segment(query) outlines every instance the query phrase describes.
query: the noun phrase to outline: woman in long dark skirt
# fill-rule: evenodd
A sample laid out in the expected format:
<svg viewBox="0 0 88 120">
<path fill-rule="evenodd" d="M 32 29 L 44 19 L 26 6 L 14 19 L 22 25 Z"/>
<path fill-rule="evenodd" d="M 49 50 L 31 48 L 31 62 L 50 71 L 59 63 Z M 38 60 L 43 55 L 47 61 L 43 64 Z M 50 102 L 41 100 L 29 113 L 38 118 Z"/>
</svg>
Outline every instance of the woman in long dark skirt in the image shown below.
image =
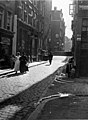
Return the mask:
<svg viewBox="0 0 88 120">
<path fill-rule="evenodd" d="M 24 53 L 23 51 L 21 58 L 20 56 L 20 72 L 22 73 L 26 72 L 26 68 L 27 58 L 25 54 Z"/>
</svg>

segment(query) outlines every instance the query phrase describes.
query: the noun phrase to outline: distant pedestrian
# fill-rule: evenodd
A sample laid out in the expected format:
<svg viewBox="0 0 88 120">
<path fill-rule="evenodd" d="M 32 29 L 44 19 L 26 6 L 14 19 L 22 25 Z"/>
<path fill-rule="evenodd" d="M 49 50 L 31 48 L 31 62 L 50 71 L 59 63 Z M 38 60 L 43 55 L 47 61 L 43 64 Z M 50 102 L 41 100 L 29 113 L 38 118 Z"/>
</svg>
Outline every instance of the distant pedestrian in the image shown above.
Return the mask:
<svg viewBox="0 0 88 120">
<path fill-rule="evenodd" d="M 19 72 L 20 66 L 20 59 L 19 61 L 20 57 L 20 53 L 18 52 L 17 51 L 17 56 L 15 57 L 15 61 L 14 70 L 16 73 L 16 75 L 18 70 Z"/>
<path fill-rule="evenodd" d="M 48 56 L 49 61 L 50 65 L 51 65 L 53 57 L 53 55 L 51 51 L 49 51 Z"/>
<path fill-rule="evenodd" d="M 20 72 L 23 73 L 27 71 L 28 69 L 26 63 L 27 65 L 27 57 L 23 51 L 21 58 L 20 56 Z"/>
</svg>

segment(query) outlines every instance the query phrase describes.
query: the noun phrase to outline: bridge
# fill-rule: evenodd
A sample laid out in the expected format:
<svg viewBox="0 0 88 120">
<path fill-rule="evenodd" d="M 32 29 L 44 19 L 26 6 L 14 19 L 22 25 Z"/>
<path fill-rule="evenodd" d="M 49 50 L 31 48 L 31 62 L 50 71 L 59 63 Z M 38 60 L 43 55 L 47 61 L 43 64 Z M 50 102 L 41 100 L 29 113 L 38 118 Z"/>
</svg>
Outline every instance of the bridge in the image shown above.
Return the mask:
<svg viewBox="0 0 88 120">
<path fill-rule="evenodd" d="M 72 52 L 70 52 L 58 51 L 59 52 L 54 52 L 53 55 L 58 56 L 73 56 Z"/>
</svg>

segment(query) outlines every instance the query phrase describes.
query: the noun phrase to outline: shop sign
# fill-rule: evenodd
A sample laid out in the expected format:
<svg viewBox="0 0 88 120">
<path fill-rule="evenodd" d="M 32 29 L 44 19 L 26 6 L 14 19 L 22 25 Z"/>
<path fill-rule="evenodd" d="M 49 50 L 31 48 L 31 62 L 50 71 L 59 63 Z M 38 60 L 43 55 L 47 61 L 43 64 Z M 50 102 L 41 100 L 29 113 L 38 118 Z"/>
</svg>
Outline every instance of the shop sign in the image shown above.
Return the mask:
<svg viewBox="0 0 88 120">
<path fill-rule="evenodd" d="M 79 9 L 84 10 L 88 10 L 88 5 L 79 5 Z"/>
</svg>

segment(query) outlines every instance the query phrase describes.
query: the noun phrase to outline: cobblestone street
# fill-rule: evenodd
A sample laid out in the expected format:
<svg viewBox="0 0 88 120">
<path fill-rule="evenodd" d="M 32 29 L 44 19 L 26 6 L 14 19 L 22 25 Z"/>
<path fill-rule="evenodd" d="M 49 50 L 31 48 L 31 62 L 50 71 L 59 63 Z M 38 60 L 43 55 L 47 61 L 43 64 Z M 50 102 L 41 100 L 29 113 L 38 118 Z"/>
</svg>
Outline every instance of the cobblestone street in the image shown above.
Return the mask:
<svg viewBox="0 0 88 120">
<path fill-rule="evenodd" d="M 1 100 L 0 105 L 0 120 L 26 120 L 27 118 L 35 108 L 34 105 L 42 96 L 43 98 L 44 93 L 50 85 L 54 80 L 56 72 L 59 68 L 65 64 L 66 63 L 62 62 L 66 57 L 61 57 L 61 58 L 56 57 L 53 61 L 52 65 L 50 66 L 48 62 L 45 64 L 40 65 L 35 67 L 30 68 L 28 72 L 27 73 L 22 75 L 23 74 L 18 73 L 17 77 L 14 73 L 12 73 L 7 75 L 0 78 L 0 96 Z"/>
<path fill-rule="evenodd" d="M 41 112 L 38 116 L 36 120 L 49 120 L 70 119 L 88 119 L 88 79 L 86 78 L 81 78 L 69 79 L 67 78 L 61 79 L 60 76 L 56 76 L 56 78 L 54 82 L 52 84 L 47 91 L 46 95 L 43 97 L 47 97 L 46 98 L 50 96 L 57 95 L 62 93 L 62 97 L 56 97 L 58 98 L 52 97 L 54 98 L 56 99 L 52 99 L 48 100 L 44 106 L 41 110 Z M 72 96 L 66 96 L 66 94 L 72 94 Z"/>
</svg>

